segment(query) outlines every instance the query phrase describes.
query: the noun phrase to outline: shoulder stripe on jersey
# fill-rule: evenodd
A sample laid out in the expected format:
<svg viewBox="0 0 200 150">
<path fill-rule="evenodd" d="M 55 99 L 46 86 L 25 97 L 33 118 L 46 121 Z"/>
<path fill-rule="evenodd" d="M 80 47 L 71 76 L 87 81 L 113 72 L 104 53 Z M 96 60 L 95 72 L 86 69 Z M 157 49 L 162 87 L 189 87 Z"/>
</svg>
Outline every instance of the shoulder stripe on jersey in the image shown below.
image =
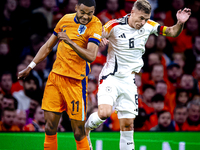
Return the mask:
<svg viewBox="0 0 200 150">
<path fill-rule="evenodd" d="M 100 42 L 98 39 L 93 38 L 89 38 L 88 41 L 88 42 L 92 42 L 99 46 Z"/>
<path fill-rule="evenodd" d="M 168 27 L 164 26 L 159 25 L 158 28 L 158 34 L 161 35 L 167 36 L 166 35 L 166 33 L 165 32 L 167 28 Z"/>
<path fill-rule="evenodd" d="M 113 29 L 112 28 L 116 26 L 116 25 L 120 25 L 118 24 L 120 23 L 115 20 L 112 20 L 110 21 L 106 24 L 105 24 L 104 28 L 106 28 L 106 31 L 109 32 Z"/>
<path fill-rule="evenodd" d="M 57 36 L 57 32 L 54 31 L 53 33 L 56 37 Z"/>
<path fill-rule="evenodd" d="M 149 20 L 146 22 L 154 27 L 157 25 L 155 24 L 159 24 L 151 20 Z"/>
</svg>

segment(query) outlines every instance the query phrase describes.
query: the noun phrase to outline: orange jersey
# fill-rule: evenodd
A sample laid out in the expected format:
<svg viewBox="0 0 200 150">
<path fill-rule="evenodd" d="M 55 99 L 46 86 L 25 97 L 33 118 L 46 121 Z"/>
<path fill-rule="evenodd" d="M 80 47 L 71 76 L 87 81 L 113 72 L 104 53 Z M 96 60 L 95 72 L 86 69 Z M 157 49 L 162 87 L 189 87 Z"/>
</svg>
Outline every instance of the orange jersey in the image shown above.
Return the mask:
<svg viewBox="0 0 200 150">
<path fill-rule="evenodd" d="M 92 20 L 87 24 L 83 25 L 77 22 L 76 16 L 76 12 L 72 14 L 67 14 L 61 18 L 59 22 L 57 24 L 54 30 L 54 35 L 56 35 L 57 37 L 58 32 L 64 31 L 72 41 L 76 43 L 79 46 L 83 48 L 87 48 L 87 46 L 88 42 L 92 42 L 98 45 L 100 45 L 99 44 L 101 40 L 102 29 L 102 25 L 100 21 L 97 17 L 93 16 Z M 57 57 L 53 66 L 53 67 L 52 71 L 57 74 L 81 80 L 83 79 L 89 74 L 90 70 L 90 63 L 83 59 L 67 44 L 63 41 L 59 41 L 58 47 L 57 50 Z"/>
</svg>

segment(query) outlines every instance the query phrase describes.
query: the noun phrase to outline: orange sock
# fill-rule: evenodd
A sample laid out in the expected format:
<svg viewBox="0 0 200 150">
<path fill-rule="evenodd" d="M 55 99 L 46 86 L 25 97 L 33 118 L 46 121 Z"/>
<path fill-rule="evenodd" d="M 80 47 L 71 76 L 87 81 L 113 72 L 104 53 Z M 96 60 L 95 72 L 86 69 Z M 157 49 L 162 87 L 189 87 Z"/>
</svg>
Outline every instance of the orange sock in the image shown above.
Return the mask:
<svg viewBox="0 0 200 150">
<path fill-rule="evenodd" d="M 45 134 L 44 149 L 45 150 L 57 150 L 57 133 L 54 135 L 49 135 Z"/>
<path fill-rule="evenodd" d="M 90 150 L 90 149 L 89 145 L 86 135 L 85 138 L 84 138 L 80 141 L 75 140 L 76 142 L 77 150 Z"/>
</svg>

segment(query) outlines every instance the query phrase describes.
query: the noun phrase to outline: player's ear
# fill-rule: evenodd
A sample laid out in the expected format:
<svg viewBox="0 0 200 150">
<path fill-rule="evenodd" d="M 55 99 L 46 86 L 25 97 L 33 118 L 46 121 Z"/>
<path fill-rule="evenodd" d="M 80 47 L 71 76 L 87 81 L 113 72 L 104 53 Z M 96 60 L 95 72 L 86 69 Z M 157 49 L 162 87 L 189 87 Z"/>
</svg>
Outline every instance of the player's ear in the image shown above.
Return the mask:
<svg viewBox="0 0 200 150">
<path fill-rule="evenodd" d="M 78 5 L 75 5 L 75 10 L 77 13 L 78 9 Z"/>
</svg>

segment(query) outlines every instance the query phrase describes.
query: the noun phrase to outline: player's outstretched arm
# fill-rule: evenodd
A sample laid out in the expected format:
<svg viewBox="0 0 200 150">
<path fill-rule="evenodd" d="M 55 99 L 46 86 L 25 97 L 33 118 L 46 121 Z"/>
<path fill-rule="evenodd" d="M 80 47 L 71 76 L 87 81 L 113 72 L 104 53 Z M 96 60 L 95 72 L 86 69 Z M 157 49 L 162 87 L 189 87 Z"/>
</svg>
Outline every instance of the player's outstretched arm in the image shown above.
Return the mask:
<svg viewBox="0 0 200 150">
<path fill-rule="evenodd" d="M 69 38 L 66 33 L 62 31 L 63 32 L 59 32 L 58 34 L 58 38 L 61 40 L 62 40 L 72 48 L 81 58 L 91 63 L 92 62 L 96 59 L 97 54 L 98 50 L 98 45 L 94 44 L 96 43 L 89 42 L 87 46 L 87 49 L 83 48 L 79 46 L 70 39 Z"/>
<path fill-rule="evenodd" d="M 52 49 L 58 41 L 57 35 L 56 37 L 53 33 L 52 35 L 42 47 L 41 47 L 31 63 L 30 62 L 29 66 L 26 66 L 28 67 L 18 73 L 18 79 L 23 79 L 27 77 L 30 72 L 36 65 L 37 64 L 45 59 L 52 50 Z"/>
<path fill-rule="evenodd" d="M 177 19 L 177 23 L 173 26 L 169 27 L 168 26 L 165 32 L 166 34 L 166 36 L 175 37 L 176 37 L 180 34 L 183 29 L 184 23 L 187 21 L 191 14 L 191 9 L 187 8 L 182 9 L 184 10 L 179 10 L 176 15 Z"/>
</svg>

